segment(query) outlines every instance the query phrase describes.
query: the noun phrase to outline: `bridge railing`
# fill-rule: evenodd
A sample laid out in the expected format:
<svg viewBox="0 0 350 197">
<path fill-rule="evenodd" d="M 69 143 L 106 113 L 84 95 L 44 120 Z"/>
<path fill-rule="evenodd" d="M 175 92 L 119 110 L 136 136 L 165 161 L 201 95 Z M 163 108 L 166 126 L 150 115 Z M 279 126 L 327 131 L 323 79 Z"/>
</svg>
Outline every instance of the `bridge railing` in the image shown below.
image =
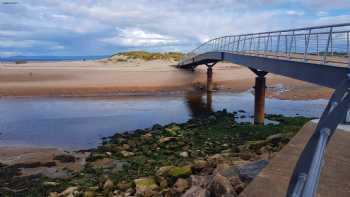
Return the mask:
<svg viewBox="0 0 350 197">
<path fill-rule="evenodd" d="M 350 66 L 350 23 L 345 23 L 336 25 L 318 26 L 304 28 L 248 34 L 236 35 L 219 37 L 208 41 L 198 47 L 191 52 L 184 56 L 183 60 L 186 60 L 202 53 L 220 51 L 236 53 L 247 55 L 286 59 L 297 61 L 310 62 L 322 64 L 327 64 L 339 66 Z"/>
</svg>

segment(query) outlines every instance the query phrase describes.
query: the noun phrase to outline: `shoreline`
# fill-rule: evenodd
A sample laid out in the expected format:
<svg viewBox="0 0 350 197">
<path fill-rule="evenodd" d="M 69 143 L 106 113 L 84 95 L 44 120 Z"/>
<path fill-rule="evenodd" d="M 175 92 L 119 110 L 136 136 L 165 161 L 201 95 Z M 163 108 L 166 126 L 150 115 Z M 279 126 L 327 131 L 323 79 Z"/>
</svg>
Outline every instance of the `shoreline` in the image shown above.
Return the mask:
<svg viewBox="0 0 350 197">
<path fill-rule="evenodd" d="M 244 123 L 236 123 L 230 116 L 238 116 L 239 114 L 229 113 L 224 110 L 210 113 L 200 118 L 192 118 L 182 123 L 172 123 L 161 126 L 156 124 L 149 128 L 117 133 L 107 138 L 101 139 L 102 144 L 94 149 L 68 152 L 61 150 L 46 148 L 42 149 L 28 148 L 22 153 L 17 149 L 7 150 L 0 155 L 14 159 L 15 163 L 8 162 L 0 164 L 0 174 L 2 169 L 9 169 L 0 181 L 4 183 L 10 182 L 7 189 L 0 187 L 1 192 L 10 193 L 11 191 L 28 192 L 41 196 L 58 196 L 71 190 L 71 186 L 82 195 L 93 192 L 95 195 L 118 192 L 124 194 L 129 192 L 149 196 L 146 192 L 157 193 L 168 193 L 172 196 L 177 196 L 191 191 L 191 185 L 196 186 L 192 177 L 204 177 L 211 179 L 216 176 L 225 177 L 232 183 L 230 192 L 241 193 L 253 178 L 248 174 L 248 179 L 236 174 L 231 170 L 248 167 L 250 165 L 258 165 L 263 161 L 264 165 L 259 167 L 259 172 L 268 162 L 289 140 L 308 119 L 300 117 L 294 118 L 272 115 L 268 118 L 280 121 L 280 125 L 256 126 Z M 140 189 L 137 180 L 145 178 L 157 184 L 156 188 L 144 188 L 148 191 Z M 16 185 L 11 185 L 12 173 L 17 173 L 16 180 L 28 186 L 26 190 L 19 190 Z M 175 174 L 162 174 L 162 169 L 168 166 L 177 170 Z M 177 190 L 179 180 L 188 184 L 184 189 Z M 216 192 L 210 187 L 200 186 L 211 192 Z M 35 178 L 37 173 L 41 174 L 39 179 Z M 105 169 L 101 175 L 99 169 Z M 160 181 L 166 179 L 167 183 Z M 27 183 L 28 179 L 33 181 Z M 55 173 L 51 173 L 54 168 Z M 108 188 L 104 185 L 109 184 Z"/>
<path fill-rule="evenodd" d="M 200 66 L 193 71 L 180 70 L 171 66 L 177 62 L 161 60 L 147 61 L 135 59 L 123 62 L 95 61 L 53 62 L 46 62 L 18 64 L 19 65 L 0 64 L 0 97 L 23 96 L 39 97 L 42 96 L 64 96 L 79 96 L 83 97 L 90 96 L 97 96 L 107 94 L 125 95 L 142 94 L 155 94 L 159 93 L 170 94 L 174 92 L 182 92 L 206 88 L 207 82 L 206 67 Z M 332 90 L 296 80 L 271 74 L 267 75 L 267 96 L 282 99 L 300 100 L 324 98 L 328 98 L 331 94 Z M 237 65 L 226 63 L 218 63 L 213 69 L 213 87 L 215 90 L 232 92 L 243 92 L 251 89 L 254 85 L 254 81 L 255 75 L 248 69 Z"/>
</svg>

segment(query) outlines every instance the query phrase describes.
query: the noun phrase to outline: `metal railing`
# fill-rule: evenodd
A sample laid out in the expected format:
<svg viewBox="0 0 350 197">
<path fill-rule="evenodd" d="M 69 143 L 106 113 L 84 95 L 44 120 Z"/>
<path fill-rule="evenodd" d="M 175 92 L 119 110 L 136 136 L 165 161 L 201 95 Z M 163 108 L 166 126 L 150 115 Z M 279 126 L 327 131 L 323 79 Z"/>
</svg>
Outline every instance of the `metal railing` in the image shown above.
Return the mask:
<svg viewBox="0 0 350 197">
<path fill-rule="evenodd" d="M 335 66 L 350 67 L 350 23 L 311 27 L 277 31 L 220 37 L 207 41 L 186 55 L 179 63 L 180 66 L 193 63 L 197 55 L 213 52 L 224 52 L 252 56 L 257 56 L 267 58 L 281 59 L 299 62 L 305 62 Z M 316 196 L 320 175 L 323 164 L 326 147 L 338 124 L 343 121 L 350 107 L 350 69 L 347 69 L 344 73 L 347 77 L 341 81 L 332 96 L 326 108 L 321 117 L 314 134 L 308 142 L 298 161 L 293 173 L 288 190 L 287 197 L 309 197 Z M 345 70 L 342 68 L 338 67 L 337 69 Z M 317 71 L 313 74 L 317 75 Z"/>
<path fill-rule="evenodd" d="M 239 53 L 244 55 L 259 56 L 271 58 L 276 58 L 287 59 L 295 61 L 310 62 L 321 64 L 344 66 L 350 66 L 350 23 L 341 24 L 322 26 L 318 26 L 303 28 L 267 32 L 236 35 L 219 37 L 208 41 L 204 43 L 189 53 L 185 55 L 181 62 L 207 52 L 214 52 L 218 51 L 223 52 Z"/>
</svg>

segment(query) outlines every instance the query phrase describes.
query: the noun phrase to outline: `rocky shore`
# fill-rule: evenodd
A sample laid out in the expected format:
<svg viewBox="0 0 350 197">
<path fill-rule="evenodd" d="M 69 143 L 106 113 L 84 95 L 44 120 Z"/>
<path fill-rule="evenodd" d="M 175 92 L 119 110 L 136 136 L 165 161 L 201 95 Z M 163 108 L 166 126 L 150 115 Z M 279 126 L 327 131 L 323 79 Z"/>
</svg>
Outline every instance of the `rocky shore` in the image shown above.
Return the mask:
<svg viewBox="0 0 350 197">
<path fill-rule="evenodd" d="M 279 123 L 262 126 L 256 126 L 249 123 L 236 123 L 233 118 L 241 116 L 243 112 L 229 113 L 224 110 L 213 113 L 207 114 L 202 117 L 193 118 L 182 124 L 155 125 L 151 128 L 118 134 L 104 139 L 102 145 L 93 150 L 79 151 L 89 155 L 84 158 L 78 158 L 68 153 L 54 157 L 55 162 L 42 162 L 23 165 L 12 165 L 0 164 L 0 194 L 7 196 L 33 196 L 68 197 L 79 196 L 86 197 L 103 196 L 126 197 L 136 196 L 149 197 L 154 196 L 175 197 L 238 196 L 268 162 L 294 135 L 309 119 L 302 117 L 293 118 L 270 114 L 267 118 Z M 83 168 L 76 171 L 64 168 L 65 176 L 59 177 L 50 177 L 39 174 L 27 176 L 23 176 L 23 169 L 42 167 L 50 168 L 58 163 L 73 163 L 78 161 L 83 164 Z"/>
</svg>

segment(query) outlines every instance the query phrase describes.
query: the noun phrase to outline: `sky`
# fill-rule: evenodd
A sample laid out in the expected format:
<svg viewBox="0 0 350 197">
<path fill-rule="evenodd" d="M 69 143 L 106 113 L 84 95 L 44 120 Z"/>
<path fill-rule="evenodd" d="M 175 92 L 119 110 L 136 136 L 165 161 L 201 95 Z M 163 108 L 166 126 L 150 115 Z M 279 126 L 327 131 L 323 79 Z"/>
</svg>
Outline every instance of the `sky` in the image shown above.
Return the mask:
<svg viewBox="0 0 350 197">
<path fill-rule="evenodd" d="M 21 55 L 22 56 L 56 56 L 69 55 L 73 56 L 84 55 L 108 55 L 123 51 L 139 50 L 156 51 L 174 51 L 187 52 L 208 39 L 224 35 L 233 35 L 243 33 L 288 29 L 298 27 L 350 22 L 350 0 L 0 0 L 0 57 Z"/>
</svg>

